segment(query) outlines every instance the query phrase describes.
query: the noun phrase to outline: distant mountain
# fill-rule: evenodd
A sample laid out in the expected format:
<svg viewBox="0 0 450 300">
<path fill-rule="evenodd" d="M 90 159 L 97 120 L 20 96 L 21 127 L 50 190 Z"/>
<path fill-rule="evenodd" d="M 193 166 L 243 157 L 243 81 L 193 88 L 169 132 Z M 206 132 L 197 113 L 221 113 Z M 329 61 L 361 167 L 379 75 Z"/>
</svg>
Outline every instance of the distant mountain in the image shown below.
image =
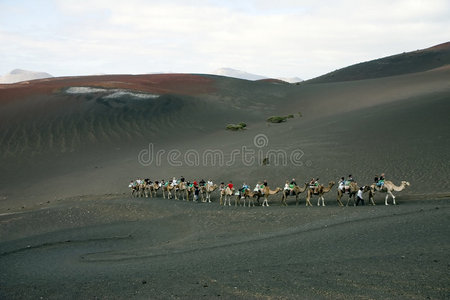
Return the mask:
<svg viewBox="0 0 450 300">
<path fill-rule="evenodd" d="M 353 65 L 334 71 L 307 81 L 307 82 L 312 83 L 339 82 L 360 80 L 400 75 L 426 71 L 448 65 L 450 65 L 450 42 L 446 42 L 426 49 L 403 53 Z"/>
<path fill-rule="evenodd" d="M 214 71 L 213 74 L 218 75 L 235 78 L 249 80 L 256 80 L 267 79 L 267 77 L 265 76 L 250 73 L 243 71 L 230 68 L 221 68 Z"/>
<path fill-rule="evenodd" d="M 281 78 L 277 78 L 277 79 L 290 83 L 295 83 L 303 81 L 304 80 L 298 77 L 279 77 Z"/>
<path fill-rule="evenodd" d="M 216 70 L 211 74 L 241 79 L 248 80 L 253 80 L 251 81 L 267 79 L 272 78 L 266 76 L 254 74 L 243 71 L 230 68 L 221 68 Z M 302 81 L 303 80 L 297 77 L 292 77 L 290 78 L 275 78 L 273 79 L 277 79 L 290 83 L 294 83 Z"/>
<path fill-rule="evenodd" d="M 4 75 L 5 76 L 0 76 L 0 83 L 6 83 L 6 84 L 19 82 L 24 81 L 39 79 L 54 77 L 52 75 L 44 72 L 38 72 L 19 69 L 15 69 L 10 72 Z"/>
</svg>

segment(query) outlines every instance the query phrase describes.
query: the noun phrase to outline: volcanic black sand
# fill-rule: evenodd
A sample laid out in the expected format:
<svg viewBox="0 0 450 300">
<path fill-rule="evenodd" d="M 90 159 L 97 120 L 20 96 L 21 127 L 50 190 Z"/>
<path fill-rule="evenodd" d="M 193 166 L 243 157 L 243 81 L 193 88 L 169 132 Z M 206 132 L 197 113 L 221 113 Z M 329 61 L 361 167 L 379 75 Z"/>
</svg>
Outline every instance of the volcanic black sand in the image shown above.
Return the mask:
<svg viewBox="0 0 450 300">
<path fill-rule="evenodd" d="M 0 86 L 0 299 L 41 298 L 99 298 L 103 299 L 162 298 L 415 299 L 450 299 L 449 257 L 450 141 L 450 47 L 448 43 L 430 49 L 357 65 L 309 82 L 290 84 L 277 81 L 248 81 L 208 75 L 177 74 L 147 75 L 111 75 L 46 79 Z M 335 186 L 325 195 L 326 207 L 317 207 L 317 198 L 312 199 L 313 207 L 305 207 L 305 194 L 300 194 L 300 206 L 291 196 L 286 207 L 281 206 L 281 194 L 269 196 L 269 207 L 219 206 L 217 191 L 213 195 L 213 203 L 197 203 L 163 199 L 159 190 L 157 198 L 133 198 L 127 184 L 136 178 L 167 179 L 183 176 L 190 180 L 211 179 L 216 183 L 232 181 L 239 187 L 244 181 L 252 186 L 266 178 L 273 190 L 294 177 L 300 185 L 316 176 L 325 185 L 351 173 L 360 186 L 372 184 L 374 175 L 383 172 L 395 185 L 407 180 L 411 185 L 401 192 L 395 192 L 397 205 L 384 206 L 384 194 L 376 193 L 376 206 L 337 207 Z M 246 131 L 225 131 L 227 124 L 247 123 Z M 289 116 L 286 123 L 275 124 L 265 122 L 269 116 Z"/>
<path fill-rule="evenodd" d="M 450 291 L 448 283 L 450 237 L 448 200 L 408 200 L 397 206 L 338 207 L 331 203 L 325 207 L 311 207 L 297 206 L 281 207 L 277 202 L 268 208 L 256 207 L 223 207 L 215 203 L 197 203 L 163 199 L 135 198 L 116 196 L 71 198 L 22 213 L 1 216 L 1 234 L 4 238 L 1 245 L 1 297 L 6 298 L 141 298 L 258 298 L 347 299 L 351 298 L 372 299 L 443 299 L 448 298 Z"/>
</svg>

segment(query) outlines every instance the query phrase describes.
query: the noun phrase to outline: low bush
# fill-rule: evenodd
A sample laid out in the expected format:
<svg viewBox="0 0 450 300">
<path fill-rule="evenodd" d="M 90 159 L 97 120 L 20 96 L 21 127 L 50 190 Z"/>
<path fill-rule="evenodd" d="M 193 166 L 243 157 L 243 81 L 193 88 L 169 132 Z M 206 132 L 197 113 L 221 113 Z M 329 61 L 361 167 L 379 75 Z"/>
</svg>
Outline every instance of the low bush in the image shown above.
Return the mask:
<svg viewBox="0 0 450 300">
<path fill-rule="evenodd" d="M 244 130 L 246 128 L 247 124 L 242 122 L 238 124 L 228 124 L 226 127 L 227 130 L 236 131 L 240 130 Z"/>
</svg>

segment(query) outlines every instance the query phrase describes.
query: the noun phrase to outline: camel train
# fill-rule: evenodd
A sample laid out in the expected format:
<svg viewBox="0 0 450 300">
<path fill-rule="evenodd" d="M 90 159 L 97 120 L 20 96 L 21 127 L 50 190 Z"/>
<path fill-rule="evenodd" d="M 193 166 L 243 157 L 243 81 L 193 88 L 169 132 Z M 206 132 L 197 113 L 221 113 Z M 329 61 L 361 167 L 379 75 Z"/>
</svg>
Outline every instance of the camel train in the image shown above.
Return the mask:
<svg viewBox="0 0 450 300">
<path fill-rule="evenodd" d="M 295 204 L 299 206 L 301 193 L 305 193 L 305 206 L 313 206 L 310 200 L 317 196 L 317 206 L 325 206 L 324 194 L 329 193 L 335 184 L 335 181 L 330 181 L 326 186 L 319 184 L 317 180 L 312 179 L 310 182 L 300 186 L 295 183 L 295 179 L 290 183 L 287 182 L 283 190 L 279 186 L 272 191 L 268 186 L 266 181 L 260 182 L 252 189 L 244 183 L 242 188 L 236 189 L 231 182 L 226 185 L 222 182 L 219 186 L 210 180 L 206 183 L 205 181 L 189 183 L 184 180 L 177 180 L 174 178 L 171 182 L 157 181 L 153 182 L 148 179 L 138 179 L 130 182 L 129 186 L 132 197 L 157 197 L 158 191 L 161 191 L 163 198 L 195 202 L 200 201 L 204 203 L 212 203 L 211 197 L 214 192 L 218 191 L 219 201 L 219 205 L 226 206 L 231 206 L 234 198 L 234 206 L 254 207 L 256 205 L 265 207 L 269 205 L 269 198 L 274 199 L 276 194 L 281 193 L 280 205 L 287 206 L 287 201 L 290 196 L 295 196 Z M 388 181 L 381 177 L 382 183 L 378 180 L 374 183 L 370 185 L 361 186 L 350 178 L 346 180 L 342 177 L 338 184 L 336 201 L 338 206 L 348 206 L 351 204 L 356 207 L 361 201 L 364 206 L 364 194 L 368 194 L 368 204 L 375 205 L 374 197 L 376 193 L 386 194 L 385 199 L 385 205 L 389 205 L 388 200 L 390 196 L 392 199 L 392 204 L 396 204 L 394 192 L 400 192 L 411 184 L 403 180 L 399 186 L 395 185 L 392 181 Z M 346 194 L 348 198 L 345 204 L 342 199 Z"/>
</svg>

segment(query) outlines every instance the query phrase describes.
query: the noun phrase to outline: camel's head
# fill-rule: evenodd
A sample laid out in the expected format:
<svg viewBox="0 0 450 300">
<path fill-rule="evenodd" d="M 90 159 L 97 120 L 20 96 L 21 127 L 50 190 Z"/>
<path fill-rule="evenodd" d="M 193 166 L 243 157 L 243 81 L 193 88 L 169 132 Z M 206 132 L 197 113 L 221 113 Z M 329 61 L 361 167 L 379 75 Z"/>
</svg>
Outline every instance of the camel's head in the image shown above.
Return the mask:
<svg viewBox="0 0 450 300">
<path fill-rule="evenodd" d="M 406 186 L 410 186 L 410 183 L 407 181 L 402 181 L 402 185 Z"/>
<path fill-rule="evenodd" d="M 334 181 L 330 181 L 329 184 L 329 186 L 334 186 L 335 184 L 335 182 Z"/>
</svg>

